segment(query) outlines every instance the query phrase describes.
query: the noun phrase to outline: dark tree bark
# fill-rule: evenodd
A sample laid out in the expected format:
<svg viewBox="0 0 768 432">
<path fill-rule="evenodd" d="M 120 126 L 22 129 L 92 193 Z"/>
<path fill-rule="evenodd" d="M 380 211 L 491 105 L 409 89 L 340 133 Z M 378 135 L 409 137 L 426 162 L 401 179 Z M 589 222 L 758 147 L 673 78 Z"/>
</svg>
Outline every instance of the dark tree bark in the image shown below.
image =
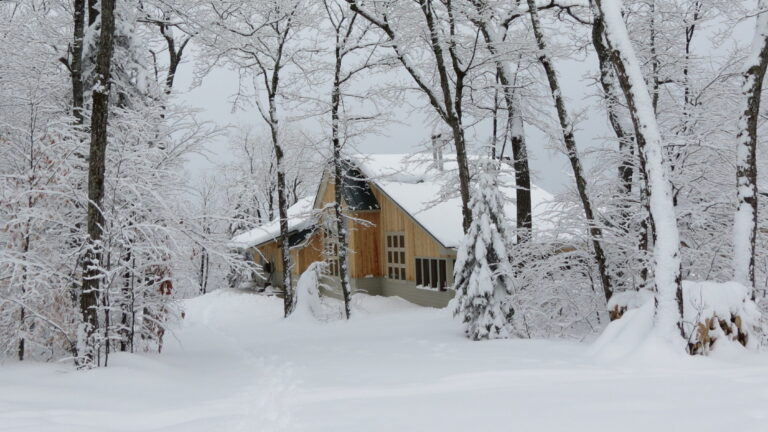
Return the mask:
<svg viewBox="0 0 768 432">
<path fill-rule="evenodd" d="M 129 245 L 128 249 L 123 258 L 124 265 L 126 266 L 126 270 L 123 276 L 123 288 L 122 286 L 123 297 L 121 300 L 121 317 L 120 321 L 121 325 L 118 333 L 120 336 L 119 348 L 121 352 L 127 352 L 132 344 L 129 326 L 130 308 L 132 307 L 129 300 L 132 295 L 134 270 L 131 266 L 132 260 L 132 247 Z"/>
<path fill-rule="evenodd" d="M 91 26 L 95 23 L 99 15 L 98 0 L 88 0 L 88 25 Z"/>
<path fill-rule="evenodd" d="M 531 17 L 532 25 L 539 49 L 539 59 L 545 71 L 556 108 L 566 150 L 574 175 L 578 192 L 589 228 L 592 242 L 594 257 L 597 264 L 606 301 L 610 299 L 612 295 L 611 281 L 608 274 L 606 258 L 601 242 L 602 236 L 602 231 L 597 225 L 592 204 L 587 189 L 587 184 L 579 156 L 573 132 L 573 128 L 566 109 L 556 72 L 546 52 L 547 46 L 541 31 L 537 8 L 534 0 L 527 0 Z"/>
<path fill-rule="evenodd" d="M 161 34 L 165 40 L 168 51 L 168 62 L 169 60 L 168 70 L 165 81 L 166 87 L 166 94 L 170 94 L 172 90 L 177 70 L 183 56 L 186 47 L 191 39 L 191 36 L 187 36 L 182 39 L 177 48 L 177 41 L 175 40 L 168 22 L 170 18 L 167 16 L 160 20 L 147 18 L 147 22 L 152 22 L 157 25 Z"/>
<path fill-rule="evenodd" d="M 96 87 L 93 92 L 93 104 L 91 122 L 91 138 L 89 156 L 88 191 L 89 200 L 87 218 L 88 238 L 84 261 L 82 288 L 80 299 L 80 307 L 88 338 L 87 343 L 92 343 L 91 337 L 98 327 L 98 318 L 97 313 L 102 261 L 101 240 L 105 221 L 101 208 L 104 192 L 106 151 L 107 147 L 111 62 L 114 45 L 115 17 L 114 18 L 115 0 L 101 0 L 101 26 L 96 63 Z M 93 359 L 93 352 L 87 354 L 89 362 Z"/>
<path fill-rule="evenodd" d="M 85 25 L 85 0 L 74 0 L 73 8 L 74 30 L 73 36 L 72 55 L 70 63 L 70 69 L 72 85 L 73 103 L 73 115 L 78 125 L 82 125 L 84 121 L 83 109 L 84 103 L 84 89 L 82 72 L 83 58 L 83 44 Z"/>
<path fill-rule="evenodd" d="M 514 79 L 501 55 L 497 30 L 491 27 L 491 23 L 486 19 L 481 18 L 475 21 L 485 40 L 487 49 L 494 59 L 498 80 L 502 87 L 502 91 L 507 109 L 507 127 L 509 132 L 516 183 L 516 216 L 517 238 L 518 243 L 526 241 L 529 237 L 533 227 L 532 216 L 531 185 L 529 164 L 527 148 L 523 131 L 523 126 L 519 96 L 515 94 Z M 480 15 L 484 15 L 488 7 L 486 0 L 471 0 Z M 503 151 L 499 157 L 503 157 Z"/>
</svg>

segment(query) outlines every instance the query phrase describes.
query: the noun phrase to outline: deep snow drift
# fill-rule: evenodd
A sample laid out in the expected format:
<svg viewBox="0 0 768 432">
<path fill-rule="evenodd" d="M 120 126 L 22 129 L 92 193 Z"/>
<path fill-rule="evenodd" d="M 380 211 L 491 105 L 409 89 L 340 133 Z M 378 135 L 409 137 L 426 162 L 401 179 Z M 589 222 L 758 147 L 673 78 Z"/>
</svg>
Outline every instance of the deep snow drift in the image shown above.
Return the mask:
<svg viewBox="0 0 768 432">
<path fill-rule="evenodd" d="M 172 336 L 167 335 L 164 354 L 115 355 L 109 368 L 77 373 L 68 365 L 58 365 L 8 362 L 0 367 L 0 430 L 45 432 L 134 431 L 375 431 L 639 431 L 768 431 L 768 357 L 737 350 L 716 352 L 714 358 L 689 357 L 647 348 L 639 355 L 621 356 L 580 342 L 511 340 L 472 342 L 463 337 L 460 325 L 445 311 L 417 307 L 395 298 L 355 296 L 352 322 L 316 323 L 309 317 L 283 321 L 280 299 L 224 290 L 185 302 L 186 317 Z"/>
</svg>

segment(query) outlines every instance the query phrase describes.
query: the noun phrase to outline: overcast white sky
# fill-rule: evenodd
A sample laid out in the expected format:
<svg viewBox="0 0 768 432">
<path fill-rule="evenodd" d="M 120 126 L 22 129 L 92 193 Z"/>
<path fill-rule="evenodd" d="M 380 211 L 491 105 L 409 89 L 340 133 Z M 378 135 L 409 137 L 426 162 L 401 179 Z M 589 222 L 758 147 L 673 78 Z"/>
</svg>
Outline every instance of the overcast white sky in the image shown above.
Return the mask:
<svg viewBox="0 0 768 432">
<path fill-rule="evenodd" d="M 219 68 L 204 79 L 201 86 L 192 89 L 193 73 L 193 64 L 189 62 L 181 66 L 177 79 L 180 103 L 201 109 L 200 119 L 211 121 L 221 126 L 241 124 L 252 124 L 263 130 L 264 123 L 254 110 L 232 112 L 231 96 L 237 91 L 237 74 L 224 68 Z M 358 151 L 369 153 L 404 153 L 424 150 L 434 127 L 428 122 L 425 115 L 408 107 L 404 106 L 392 114 L 397 121 L 382 129 L 380 135 L 371 135 L 356 146 Z M 529 126 L 526 131 L 536 184 L 553 192 L 560 191 L 570 180 L 566 158 L 546 148 L 548 144 L 547 139 L 542 133 Z M 219 165 L 232 159 L 225 136 L 209 144 L 207 157 L 195 156 L 190 159 L 187 168 L 191 178 L 215 173 Z M 570 106 L 573 111 L 584 109 L 592 102 L 582 96 L 587 92 L 583 78 L 588 69 L 584 63 L 570 62 L 561 78 L 568 96 L 572 96 Z M 590 143 L 595 139 L 608 134 L 603 116 L 597 112 L 587 117 L 587 122 L 581 126 L 578 135 L 580 145 Z M 487 144 L 489 135 L 487 126 L 468 134 L 468 140 L 481 140 L 480 145 Z"/>
<path fill-rule="evenodd" d="M 200 109 L 202 119 L 214 122 L 221 126 L 241 124 L 252 124 L 263 130 L 264 123 L 255 111 L 232 111 L 231 97 L 238 89 L 237 74 L 222 67 L 215 70 L 204 79 L 201 86 L 192 89 L 194 64 L 192 58 L 195 51 L 189 51 L 188 60 L 180 68 L 177 78 L 177 86 L 180 102 Z M 588 95 L 595 94 L 595 90 L 588 87 L 590 81 L 587 76 L 596 76 L 596 59 L 591 55 L 585 58 L 563 61 L 558 64 L 558 69 L 571 114 L 583 112 L 576 134 L 578 145 L 583 148 L 608 145 L 603 137 L 612 136 L 604 113 L 596 107 L 598 101 Z M 393 112 L 396 122 L 381 130 L 381 135 L 372 135 L 361 142 L 357 147 L 357 151 L 371 153 L 401 153 L 418 151 L 424 149 L 433 130 L 433 125 L 426 121 L 425 115 L 406 106 Z M 570 169 L 564 156 L 551 150 L 551 143 L 542 132 L 527 124 L 526 133 L 534 178 L 534 183 L 552 192 L 561 192 L 572 184 Z M 208 157 L 197 156 L 190 159 L 187 167 L 192 180 L 199 176 L 214 174 L 222 163 L 232 159 L 226 138 L 222 137 L 208 145 Z M 486 145 L 489 135 L 487 124 L 469 132 L 468 139 L 476 145 Z M 700 38 L 702 45 L 698 50 L 704 55 L 715 54 L 718 50 L 724 52 L 733 48 L 735 41 L 715 49 L 706 38 Z M 752 30 L 751 23 L 744 23 L 737 33 L 740 43 L 746 42 Z M 424 101 L 414 94 L 414 104 L 423 105 Z"/>
</svg>

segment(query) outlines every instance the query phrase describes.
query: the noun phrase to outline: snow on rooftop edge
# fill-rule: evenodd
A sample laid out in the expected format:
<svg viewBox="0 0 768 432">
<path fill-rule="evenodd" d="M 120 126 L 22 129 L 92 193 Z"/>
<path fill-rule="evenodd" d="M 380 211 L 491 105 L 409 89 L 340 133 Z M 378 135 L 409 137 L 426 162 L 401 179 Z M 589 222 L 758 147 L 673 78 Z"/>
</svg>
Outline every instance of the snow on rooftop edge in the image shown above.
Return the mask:
<svg viewBox="0 0 768 432">
<path fill-rule="evenodd" d="M 443 171 L 438 170 L 430 154 L 359 154 L 349 156 L 365 175 L 387 195 L 407 212 L 445 247 L 454 248 L 458 247 L 463 239 L 462 216 L 462 206 L 457 187 L 445 187 L 445 185 L 456 185 L 455 174 L 457 167 L 455 154 L 445 154 L 443 160 Z M 534 222 L 534 229 L 539 231 L 553 227 L 553 223 L 548 216 L 552 209 L 553 195 L 541 188 L 532 184 L 532 201 Z M 508 222 L 514 226 L 516 218 L 514 175 L 513 168 L 503 164 L 500 178 L 501 190 L 508 199 L 504 207 Z M 469 156 L 473 159 L 479 159 L 479 156 Z"/>
<path fill-rule="evenodd" d="M 430 154 L 361 154 L 347 155 L 367 178 L 410 215 L 445 247 L 457 248 L 463 239 L 462 216 L 462 206 L 457 187 L 446 188 L 445 185 L 456 185 L 455 172 L 457 168 L 455 154 L 444 154 L 443 171 L 438 170 Z M 553 195 L 541 188 L 532 184 L 532 202 L 535 231 L 542 231 L 554 226 L 554 222 L 549 217 L 552 207 Z M 232 247 L 248 248 L 271 240 L 279 236 L 279 222 L 277 219 L 234 237 L 230 243 Z M 312 220 L 312 209 L 315 197 L 311 196 L 300 200 L 288 210 L 290 232 L 308 227 Z M 508 199 L 504 207 L 508 222 L 514 226 L 516 216 L 514 170 L 504 164 L 500 178 L 502 191 Z"/>
<path fill-rule="evenodd" d="M 279 236 L 280 232 L 279 217 L 269 222 L 253 229 L 233 237 L 229 244 L 231 247 L 242 248 L 252 247 L 269 241 Z M 309 227 L 313 221 L 313 211 L 314 197 L 311 196 L 300 199 L 292 206 L 287 210 L 288 216 L 288 227 L 289 231 L 297 231 Z"/>
</svg>

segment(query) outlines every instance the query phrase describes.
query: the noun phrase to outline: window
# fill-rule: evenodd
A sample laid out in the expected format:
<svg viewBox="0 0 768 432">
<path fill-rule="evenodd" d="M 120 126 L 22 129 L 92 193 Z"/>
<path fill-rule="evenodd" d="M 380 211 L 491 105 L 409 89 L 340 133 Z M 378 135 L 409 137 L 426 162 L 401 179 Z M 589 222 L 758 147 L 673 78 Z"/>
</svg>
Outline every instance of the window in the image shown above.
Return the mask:
<svg viewBox="0 0 768 432">
<path fill-rule="evenodd" d="M 387 274 L 388 278 L 398 280 L 406 280 L 406 274 L 405 243 L 405 237 L 404 233 L 388 233 L 386 236 L 386 252 Z"/>
<path fill-rule="evenodd" d="M 446 259 L 432 258 L 415 258 L 416 276 L 416 284 L 421 286 L 435 288 L 442 290 L 446 290 L 448 283 L 448 268 Z"/>
<path fill-rule="evenodd" d="M 327 263 L 326 270 L 327 275 L 336 277 L 340 277 L 340 268 L 338 256 L 339 249 L 337 243 L 330 243 L 327 247 L 325 261 Z"/>
</svg>

